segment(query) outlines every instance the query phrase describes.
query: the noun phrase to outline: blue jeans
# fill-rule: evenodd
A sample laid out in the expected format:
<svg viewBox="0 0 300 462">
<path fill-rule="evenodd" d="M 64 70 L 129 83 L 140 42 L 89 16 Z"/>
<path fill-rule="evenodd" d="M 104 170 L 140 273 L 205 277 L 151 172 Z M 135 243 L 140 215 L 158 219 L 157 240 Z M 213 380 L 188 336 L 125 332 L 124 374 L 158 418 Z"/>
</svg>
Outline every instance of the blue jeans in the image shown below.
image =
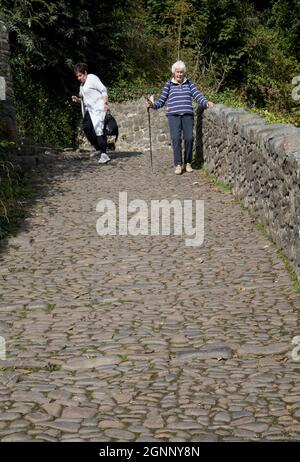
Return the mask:
<svg viewBox="0 0 300 462">
<path fill-rule="evenodd" d="M 174 158 L 174 165 L 180 165 L 192 162 L 193 136 L 194 115 L 190 114 L 185 114 L 183 115 L 168 115 L 168 119 L 173 150 Z M 181 143 L 182 134 L 183 132 L 184 146 L 185 147 L 184 154 L 184 162 L 182 162 Z"/>
</svg>

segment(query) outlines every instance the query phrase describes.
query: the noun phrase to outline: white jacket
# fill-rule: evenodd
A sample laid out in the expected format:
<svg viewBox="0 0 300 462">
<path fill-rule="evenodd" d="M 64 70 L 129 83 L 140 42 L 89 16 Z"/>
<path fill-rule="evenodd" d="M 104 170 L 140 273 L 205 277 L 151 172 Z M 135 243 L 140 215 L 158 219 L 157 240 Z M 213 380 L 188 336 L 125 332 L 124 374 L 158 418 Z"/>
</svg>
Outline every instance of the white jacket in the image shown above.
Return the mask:
<svg viewBox="0 0 300 462">
<path fill-rule="evenodd" d="M 99 136 L 103 135 L 104 120 L 105 116 L 104 105 L 104 97 L 107 96 L 107 90 L 100 80 L 96 75 L 92 74 L 88 74 L 85 82 L 80 86 L 80 90 L 79 94 L 81 98 L 81 106 L 83 117 L 88 110 L 95 130 L 96 135 Z"/>
</svg>

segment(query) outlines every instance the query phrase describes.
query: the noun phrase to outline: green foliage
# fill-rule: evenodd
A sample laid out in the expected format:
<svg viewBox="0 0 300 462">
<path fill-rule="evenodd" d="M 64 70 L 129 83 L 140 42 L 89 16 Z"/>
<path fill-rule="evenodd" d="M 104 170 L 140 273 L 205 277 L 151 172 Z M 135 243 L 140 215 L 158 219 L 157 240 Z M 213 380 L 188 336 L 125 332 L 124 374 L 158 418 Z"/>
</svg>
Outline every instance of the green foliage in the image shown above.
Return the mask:
<svg viewBox="0 0 300 462">
<path fill-rule="evenodd" d="M 74 120 L 77 116 L 76 109 L 70 106 L 71 96 L 78 91 L 78 84 L 74 78 L 72 67 L 78 60 L 89 64 L 90 71 L 100 75 L 105 84 L 119 72 L 118 62 L 123 61 L 123 51 L 120 44 L 120 31 L 123 14 L 121 9 L 127 2 L 123 0 L 112 2 L 108 0 L 101 1 L 101 8 L 98 1 L 78 0 L 70 0 L 47 1 L 40 0 L 28 1 L 0 0 L 0 18 L 4 20 L 10 33 L 11 61 L 17 105 L 18 119 L 22 133 L 36 141 L 68 146 L 74 141 Z"/>
<path fill-rule="evenodd" d="M 16 192 L 16 182 L 13 175 L 13 165 L 7 159 L 6 151 L 10 149 L 14 143 L 3 141 L 1 139 L 0 144 L 0 239 L 4 236 L 9 222 L 9 218 L 12 209 L 14 205 Z"/>
<path fill-rule="evenodd" d="M 284 116 L 282 112 L 278 112 L 266 109 L 253 108 L 241 93 L 240 91 L 236 90 L 231 90 L 227 89 L 220 93 L 206 92 L 205 96 L 210 100 L 213 100 L 217 104 L 224 104 L 231 107 L 236 108 L 244 108 L 249 111 L 254 112 L 258 114 L 264 118 L 268 123 L 288 123 L 300 127 L 300 109 L 289 114 L 287 112 Z"/>
<path fill-rule="evenodd" d="M 44 85 L 51 85 L 58 89 L 72 81 L 71 67 L 75 62 L 84 61 L 92 68 L 99 71 L 104 68 L 104 76 L 110 76 L 118 59 L 119 54 L 122 50 L 118 46 L 118 29 L 123 14 L 116 14 L 126 2 L 125 0 L 116 0 L 112 3 L 108 0 L 102 0 L 101 5 L 95 0 L 52 0 L 48 1 L 40 0 L 28 1 L 0 0 L 0 15 L 6 23 L 10 34 L 13 63 L 30 73 L 33 79 L 40 81 L 42 77 Z M 109 64 L 113 64 L 112 69 Z M 69 86 L 64 86 L 64 90 Z"/>
<path fill-rule="evenodd" d="M 248 101 L 253 101 L 253 106 L 264 107 L 271 107 L 275 110 L 280 111 L 289 110 L 293 105 L 293 101 L 291 97 L 292 87 L 291 83 L 293 76 L 300 73 L 300 66 L 296 59 L 288 55 L 287 48 L 283 39 L 278 32 L 267 28 L 262 25 L 255 30 L 249 43 L 249 52 L 247 62 L 244 67 L 244 80 L 242 88 Z"/>
<path fill-rule="evenodd" d="M 198 82 L 205 93 L 211 92 L 216 95 L 211 99 L 216 100 L 217 94 L 225 89 L 236 90 L 241 93 L 244 103 L 254 108 L 268 108 L 271 112 L 282 113 L 282 117 L 290 117 L 297 121 L 298 107 L 291 98 L 291 81 L 294 76 L 300 74 L 299 60 L 300 10 L 300 0 L 277 0 L 261 3 L 257 1 L 219 0 L 194 0 L 183 2 L 148 0 L 147 4 L 155 24 L 153 30 L 157 29 L 160 35 L 173 35 L 173 55 L 175 59 L 175 50 L 180 40 L 180 57 L 188 63 L 189 75 Z"/>
<path fill-rule="evenodd" d="M 46 144 L 52 146 L 65 147 L 74 145 L 74 130 L 76 123 L 76 114 L 71 106 L 71 99 L 67 100 L 63 95 L 51 95 L 49 91 L 40 83 L 35 83 L 30 80 L 26 74 L 20 72 L 15 77 L 15 91 L 17 114 L 17 123 L 21 135 L 29 138 L 38 143 Z"/>
<path fill-rule="evenodd" d="M 241 2 L 237 0 L 197 0 L 174 2 L 170 0 L 166 2 L 161 2 L 154 0 L 148 2 L 149 8 L 154 8 L 156 21 L 160 23 L 160 34 L 170 34 L 173 38 L 173 59 L 181 58 L 186 61 L 192 78 L 201 81 L 203 88 L 210 88 L 217 92 L 221 90 L 225 85 L 240 78 L 239 67 L 247 51 L 247 38 L 250 33 L 252 22 L 253 6 L 248 2 Z"/>
<path fill-rule="evenodd" d="M 210 0 L 203 0 L 201 3 L 195 2 L 197 5 L 197 13 L 201 16 L 202 7 L 205 12 L 201 26 L 198 28 L 196 41 L 197 45 L 195 58 L 198 63 L 198 75 L 196 75 L 206 86 L 212 89 L 216 92 L 222 91 L 225 86 L 233 88 L 241 79 L 241 74 L 240 69 L 248 49 L 247 41 L 252 29 L 252 22 L 253 8 L 249 2 L 242 2 L 235 0 L 218 0 L 214 2 Z"/>
<path fill-rule="evenodd" d="M 131 87 L 133 81 L 139 84 L 143 80 L 143 84 L 149 85 L 147 82 L 151 81 L 153 85 L 162 81 L 169 72 L 170 63 L 167 57 L 171 54 L 173 43 L 169 35 L 161 36 L 158 41 L 157 33 L 153 32 L 153 24 L 150 16 L 145 11 L 141 0 L 136 2 L 128 2 L 127 10 L 117 14 L 122 15 L 121 26 L 119 41 L 119 45 L 122 50 L 122 63 L 117 69 L 112 79 L 110 79 L 110 85 L 116 83 L 122 87 L 125 80 Z"/>
<path fill-rule="evenodd" d="M 109 88 L 110 100 L 114 102 L 120 102 L 128 100 L 132 100 L 136 99 L 153 94 L 157 95 L 161 93 L 162 87 L 161 85 L 156 85 L 150 86 L 142 79 L 138 79 L 131 81 L 121 80 L 112 87 Z"/>
<path fill-rule="evenodd" d="M 4 154 L 3 153 L 7 148 L 8 150 L 14 147 L 16 143 L 4 140 L 0 140 L 0 154 Z"/>
<path fill-rule="evenodd" d="M 70 96 L 78 92 L 78 85 L 72 72 L 72 65 L 82 60 L 88 64 L 90 72 L 97 74 L 108 88 L 110 99 L 121 100 L 159 92 L 162 84 L 170 75 L 171 64 L 179 58 L 186 62 L 189 76 L 197 82 L 205 94 L 211 92 L 213 102 L 229 96 L 229 91 L 238 94 L 245 105 L 258 109 L 267 110 L 277 116 L 299 120 L 299 104 L 291 98 L 292 78 L 300 73 L 299 59 L 300 53 L 300 0 L 270 0 L 262 3 L 257 0 L 164 0 L 102 0 L 100 6 L 97 0 L 0 0 L 0 17 L 4 19 L 10 32 L 13 71 L 19 123 L 22 133 L 38 141 L 63 146 L 70 146 L 74 140 L 74 129 L 78 115 L 77 108 L 69 106 Z"/>
<path fill-rule="evenodd" d="M 223 91 L 219 93 L 215 93 L 211 91 L 204 92 L 207 99 L 214 101 L 214 103 L 219 104 L 224 104 L 230 106 L 230 107 L 239 108 L 247 106 L 246 100 L 242 98 L 240 92 L 237 90 L 232 90 L 228 88 L 223 90 Z"/>
<path fill-rule="evenodd" d="M 299 41 L 300 33 L 300 4 L 299 0 L 276 0 L 272 2 L 272 8 L 269 16 L 268 17 L 268 26 L 273 29 L 279 31 L 284 39 L 290 55 L 294 56 L 299 62 L 300 58 L 300 39 Z"/>
<path fill-rule="evenodd" d="M 0 140 L 0 240 L 8 234 L 18 229 L 20 219 L 24 217 L 24 200 L 31 198 L 36 188 L 32 186 L 32 180 L 30 186 L 23 174 L 20 176 L 10 159 L 11 153 L 15 153 L 15 143 Z"/>
<path fill-rule="evenodd" d="M 252 109 L 254 108 L 250 109 L 254 112 L 258 113 L 260 115 L 265 118 L 268 123 L 287 123 L 292 124 L 298 127 L 300 127 L 300 113 L 295 115 L 290 115 L 284 116 L 280 113 L 272 112 L 270 110 L 264 109 Z"/>
</svg>

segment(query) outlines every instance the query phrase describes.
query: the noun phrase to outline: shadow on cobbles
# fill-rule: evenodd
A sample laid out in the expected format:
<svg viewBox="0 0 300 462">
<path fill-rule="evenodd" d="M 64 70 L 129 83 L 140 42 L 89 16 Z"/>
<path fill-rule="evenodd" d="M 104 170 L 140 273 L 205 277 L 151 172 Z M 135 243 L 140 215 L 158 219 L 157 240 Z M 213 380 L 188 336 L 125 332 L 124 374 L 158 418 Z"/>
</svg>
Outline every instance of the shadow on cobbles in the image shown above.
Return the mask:
<svg viewBox="0 0 300 462">
<path fill-rule="evenodd" d="M 133 158 L 138 157 L 143 155 L 143 153 L 141 152 L 135 152 L 117 151 L 111 151 L 108 153 L 112 160 L 113 159 L 118 159 L 129 158 Z"/>
<path fill-rule="evenodd" d="M 44 201 L 53 194 L 52 185 L 55 180 L 59 177 L 65 176 L 69 177 L 76 176 L 81 173 L 83 169 L 97 168 L 100 167 L 95 158 L 90 158 L 89 153 L 75 152 L 69 152 L 49 156 L 49 160 L 44 157 L 42 161 L 37 163 L 36 167 L 23 174 L 21 186 L 22 191 L 21 196 L 18 200 L 16 209 L 14 215 L 7 225 L 7 229 L 4 236 L 0 241 L 0 257 L 5 251 L 8 245 L 18 246 L 21 241 L 26 241 L 30 226 L 29 219 L 36 204 L 39 203 L 43 204 Z M 143 152 L 108 151 L 112 160 L 117 162 L 121 159 L 132 158 L 141 156 Z M 59 193 L 57 185 L 55 187 L 55 194 Z M 29 238 L 27 243 L 30 245 Z"/>
</svg>

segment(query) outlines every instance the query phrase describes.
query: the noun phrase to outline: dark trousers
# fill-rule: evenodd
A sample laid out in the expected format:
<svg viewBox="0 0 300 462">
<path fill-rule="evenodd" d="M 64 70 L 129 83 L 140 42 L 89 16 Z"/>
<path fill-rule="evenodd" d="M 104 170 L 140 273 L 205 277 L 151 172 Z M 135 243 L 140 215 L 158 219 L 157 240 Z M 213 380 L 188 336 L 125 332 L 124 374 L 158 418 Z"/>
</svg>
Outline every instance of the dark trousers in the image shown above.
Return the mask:
<svg viewBox="0 0 300 462">
<path fill-rule="evenodd" d="M 184 145 L 184 164 L 192 162 L 193 136 L 193 132 L 194 118 L 192 114 L 186 114 L 182 115 L 169 115 L 168 119 L 173 150 L 174 158 L 174 165 L 182 165 L 181 143 L 182 135 L 183 133 Z"/>
<path fill-rule="evenodd" d="M 102 153 L 106 153 L 107 147 L 107 136 L 105 135 L 97 136 L 95 132 L 89 112 L 87 111 L 84 116 L 82 124 L 82 128 L 88 140 L 96 150 L 101 152 Z"/>
</svg>

